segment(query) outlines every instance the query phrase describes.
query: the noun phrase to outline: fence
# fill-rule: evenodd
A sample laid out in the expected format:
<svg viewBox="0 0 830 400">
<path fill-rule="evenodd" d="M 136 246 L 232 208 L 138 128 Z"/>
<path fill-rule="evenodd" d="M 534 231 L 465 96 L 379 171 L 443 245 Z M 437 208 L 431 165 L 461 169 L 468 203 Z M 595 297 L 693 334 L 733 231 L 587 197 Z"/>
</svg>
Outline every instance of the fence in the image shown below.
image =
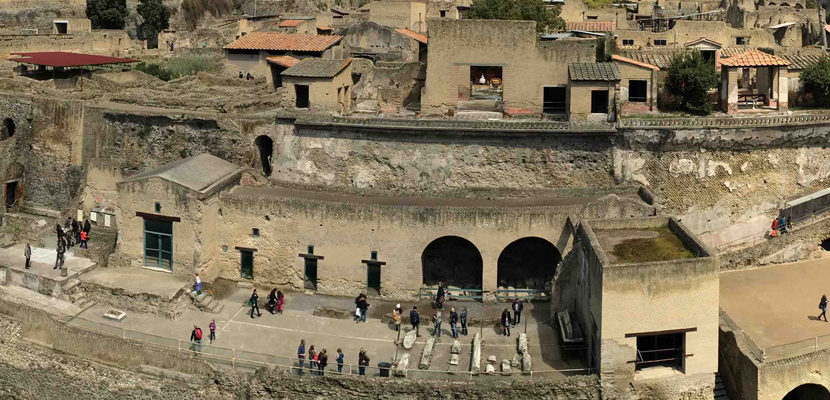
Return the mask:
<svg viewBox="0 0 830 400">
<path fill-rule="evenodd" d="M 398 375 L 391 363 L 388 367 L 374 366 L 362 366 L 344 363 L 341 371 L 335 361 L 337 353 L 330 353 L 327 367 L 322 373 L 312 364 L 310 360 L 241 350 L 208 344 L 202 344 L 125 329 L 77 317 L 69 317 L 61 322 L 81 329 L 119 338 L 135 340 L 156 348 L 174 350 L 182 354 L 189 354 L 204 360 L 214 365 L 236 369 L 251 370 L 263 367 L 273 367 L 292 371 L 298 374 L 323 375 L 364 375 L 372 377 L 389 376 L 393 375 L 416 379 L 469 380 L 496 379 L 506 377 L 529 380 L 538 379 L 552 379 L 575 375 L 590 375 L 595 371 L 590 368 L 558 369 L 485 373 L 484 368 L 486 361 L 482 359 L 482 371 L 477 373 L 469 370 L 422 370 L 417 368 L 420 357 L 416 355 L 410 359 L 410 366 Z M 207 341 L 207 335 L 202 340 Z"/>
<path fill-rule="evenodd" d="M 716 117 L 648 119 L 623 119 L 618 123 L 618 127 L 623 128 L 650 128 L 673 127 L 707 128 L 726 127 L 756 127 L 775 126 L 825 124 L 830 122 L 830 113 L 815 113 L 813 114 L 785 115 L 773 116 L 745 117 Z"/>
<path fill-rule="evenodd" d="M 825 349 L 830 349 L 830 334 L 823 335 L 791 343 L 762 348 L 755 343 L 748 334 L 738 327 L 738 326 L 721 308 L 720 313 L 721 319 L 729 326 L 731 330 L 742 333 L 748 348 L 758 361 L 767 362 L 793 357 L 806 354 Z"/>
</svg>

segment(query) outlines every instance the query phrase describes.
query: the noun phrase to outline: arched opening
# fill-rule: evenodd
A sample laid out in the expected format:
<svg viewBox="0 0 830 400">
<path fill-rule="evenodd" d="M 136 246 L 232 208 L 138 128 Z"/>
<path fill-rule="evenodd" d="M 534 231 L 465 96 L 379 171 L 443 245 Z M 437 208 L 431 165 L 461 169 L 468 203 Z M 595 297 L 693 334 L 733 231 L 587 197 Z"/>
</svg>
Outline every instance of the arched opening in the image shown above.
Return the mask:
<svg viewBox="0 0 830 400">
<path fill-rule="evenodd" d="M 821 385 L 815 384 L 805 384 L 795 388 L 786 395 L 782 400 L 830 400 L 830 391 Z"/>
<path fill-rule="evenodd" d="M 482 288 L 482 270 L 483 266 L 481 254 L 474 244 L 468 240 L 457 236 L 445 236 L 432 241 L 424 250 L 422 254 L 422 262 L 423 284 L 430 286 L 436 285 L 443 281 L 446 285 L 459 288 L 478 289 Z"/>
<path fill-rule="evenodd" d="M 528 289 L 545 290 L 552 280 L 557 266 L 561 260 L 561 255 L 557 248 L 547 240 L 537 237 L 526 237 L 515 241 L 506 246 L 498 258 L 498 286 L 503 288 L 510 287 L 517 289 Z"/>
<path fill-rule="evenodd" d="M 1 190 L 3 191 L 3 203 L 6 209 L 10 210 L 15 208 L 21 204 L 23 200 L 23 179 L 24 169 L 22 165 L 16 162 L 14 162 L 8 166 L 0 181 L 4 183 Z"/>
<path fill-rule="evenodd" d="M 14 122 L 11 118 L 6 118 L 3 122 L 2 129 L 0 129 L 0 140 L 11 138 L 15 134 L 16 126 Z"/>
<path fill-rule="evenodd" d="M 794 7 L 796 9 L 803 9 L 803 7 L 800 3 L 796 3 Z"/>
<path fill-rule="evenodd" d="M 273 140 L 267 136 L 263 135 L 256 138 L 254 144 L 257 146 L 260 158 L 260 160 L 263 172 L 266 176 L 270 176 L 272 171 L 271 163 L 273 151 Z"/>
<path fill-rule="evenodd" d="M 790 7 L 790 5 L 789 4 L 785 2 L 786 3 L 781 3 L 780 6 L 783 7 Z"/>
<path fill-rule="evenodd" d="M 820 247 L 825 251 L 830 251 L 830 238 L 826 238 L 820 243 Z"/>
</svg>

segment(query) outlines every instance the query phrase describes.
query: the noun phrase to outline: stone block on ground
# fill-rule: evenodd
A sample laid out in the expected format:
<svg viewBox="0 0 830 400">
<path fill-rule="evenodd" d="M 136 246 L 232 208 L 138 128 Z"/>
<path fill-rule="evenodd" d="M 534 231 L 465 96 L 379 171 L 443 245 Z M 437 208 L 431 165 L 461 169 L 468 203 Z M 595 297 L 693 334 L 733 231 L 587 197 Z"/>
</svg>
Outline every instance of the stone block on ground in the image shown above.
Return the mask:
<svg viewBox="0 0 830 400">
<path fill-rule="evenodd" d="M 524 353 L 522 356 L 522 370 L 525 372 L 530 372 L 532 367 L 531 358 L 529 354 L 530 353 Z"/>
<path fill-rule="evenodd" d="M 419 365 L 419 369 L 429 369 L 431 359 L 435 341 L 435 339 L 431 337 L 427 339 L 427 340 L 423 350 Z"/>
<path fill-rule="evenodd" d="M 394 372 L 395 376 L 404 377 L 406 376 L 406 372 L 410 361 L 410 353 L 403 353 L 397 364 Z"/>
<path fill-rule="evenodd" d="M 416 332 L 414 329 L 406 333 L 406 334 L 403 340 L 403 347 L 408 350 L 411 349 L 417 339 Z"/>
<path fill-rule="evenodd" d="M 488 363 L 487 365 L 486 363 L 485 372 L 488 373 L 493 373 L 495 372 L 495 368 L 493 364 L 492 363 Z"/>
<path fill-rule="evenodd" d="M 455 354 L 459 354 L 461 350 L 461 346 L 459 341 L 457 340 L 455 340 L 452 345 L 451 349 L 451 353 Z"/>
<path fill-rule="evenodd" d="M 509 375 L 511 372 L 511 365 L 510 360 L 504 359 L 501 363 L 501 371 L 503 375 Z"/>
<path fill-rule="evenodd" d="M 511 366 L 515 368 L 516 368 L 520 367 L 522 358 L 521 354 L 515 354 L 511 361 Z"/>
<path fill-rule="evenodd" d="M 489 363 L 493 363 L 497 362 L 497 359 L 495 355 L 491 355 L 487 358 L 487 362 Z"/>
<path fill-rule="evenodd" d="M 528 347 L 528 342 L 526 333 L 522 333 L 519 335 L 518 342 L 518 353 L 523 354 L 527 353 Z"/>
<path fill-rule="evenodd" d="M 480 372 L 481 366 L 481 338 L 479 333 L 475 333 L 473 341 L 473 345 L 471 367 L 471 371 L 475 374 Z"/>
<path fill-rule="evenodd" d="M 459 363 L 460 358 L 459 354 L 452 353 L 450 354 L 449 363 L 451 365 L 458 365 Z"/>
</svg>

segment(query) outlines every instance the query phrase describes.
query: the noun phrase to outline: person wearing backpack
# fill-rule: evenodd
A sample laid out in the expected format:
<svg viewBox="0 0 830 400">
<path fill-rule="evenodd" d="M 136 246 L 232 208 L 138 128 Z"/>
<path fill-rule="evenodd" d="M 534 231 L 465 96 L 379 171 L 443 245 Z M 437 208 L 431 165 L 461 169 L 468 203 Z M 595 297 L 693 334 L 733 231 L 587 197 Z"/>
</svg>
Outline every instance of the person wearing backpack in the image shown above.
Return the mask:
<svg viewBox="0 0 830 400">
<path fill-rule="evenodd" d="M 338 356 L 337 354 L 336 361 L 338 370 L 339 371 L 337 372 L 342 374 L 342 371 L 344 363 L 344 355 L 341 349 L 339 347 L 337 350 Z"/>
<path fill-rule="evenodd" d="M 413 306 L 412 310 L 410 312 L 410 318 L 411 324 L 413 328 L 416 332 L 416 337 L 420 337 L 419 330 L 420 316 L 416 306 Z"/>
<path fill-rule="evenodd" d="M 191 350 L 195 352 L 200 352 L 201 349 L 202 331 L 197 325 L 194 325 L 194 328 L 191 334 L 190 340 L 192 343 Z"/>
<path fill-rule="evenodd" d="M 819 314 L 818 319 L 820 321 L 823 316 L 826 323 L 827 322 L 826 313 L 828 302 L 826 295 L 822 295 L 819 305 L 819 309 L 821 310 L 820 316 Z"/>
</svg>

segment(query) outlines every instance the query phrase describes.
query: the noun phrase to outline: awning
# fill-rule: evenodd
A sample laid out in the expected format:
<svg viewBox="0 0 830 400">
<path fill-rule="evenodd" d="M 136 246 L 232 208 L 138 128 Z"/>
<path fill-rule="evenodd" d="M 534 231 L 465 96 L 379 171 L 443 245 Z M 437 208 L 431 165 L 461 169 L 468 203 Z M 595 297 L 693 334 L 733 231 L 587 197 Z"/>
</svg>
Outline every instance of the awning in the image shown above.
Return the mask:
<svg viewBox="0 0 830 400">
<path fill-rule="evenodd" d="M 567 32 L 571 32 L 577 34 L 581 34 L 599 37 L 603 37 L 606 35 L 603 33 L 593 32 L 577 30 L 570 30 Z"/>
<path fill-rule="evenodd" d="M 811 194 L 786 202 L 785 205 L 786 208 L 793 207 L 804 203 L 830 194 L 830 187 Z"/>
<path fill-rule="evenodd" d="M 796 22 L 786 22 L 788 23 L 784 23 L 771 26 L 767 27 L 769 29 L 778 29 L 792 26 L 796 24 Z"/>
</svg>

